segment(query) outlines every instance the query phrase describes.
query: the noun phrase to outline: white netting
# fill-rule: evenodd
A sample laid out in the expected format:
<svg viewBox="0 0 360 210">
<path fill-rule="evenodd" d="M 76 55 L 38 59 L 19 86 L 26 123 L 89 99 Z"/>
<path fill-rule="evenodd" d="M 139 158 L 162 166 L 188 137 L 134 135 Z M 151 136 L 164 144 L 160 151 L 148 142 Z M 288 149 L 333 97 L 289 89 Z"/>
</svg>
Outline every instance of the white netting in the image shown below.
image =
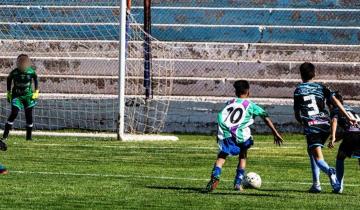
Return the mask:
<svg viewBox="0 0 360 210">
<path fill-rule="evenodd" d="M 118 106 L 119 44 L 119 31 L 120 1 L 9 1 L 0 2 L 0 89 L 1 93 L 6 93 L 6 78 L 8 74 L 15 66 L 15 59 L 19 54 L 24 53 L 30 55 L 39 78 L 41 97 L 35 111 L 35 125 L 37 129 L 82 129 L 100 131 L 113 131 L 117 130 Z M 133 17 L 129 17 L 128 44 L 126 79 L 126 132 L 135 133 L 149 133 L 160 132 L 163 127 L 168 106 L 168 101 L 156 98 L 170 94 L 171 87 L 172 61 L 154 62 L 152 66 L 152 89 L 153 96 L 149 100 L 145 100 L 143 84 L 144 74 L 144 49 L 143 45 L 144 35 L 141 24 L 137 23 Z M 152 52 L 157 58 L 170 58 L 169 47 L 152 38 L 154 45 Z M 0 102 L 0 117 L 1 123 L 5 123 L 10 110 L 10 106 L 3 97 Z M 24 118 L 21 114 L 15 123 L 16 127 L 24 127 Z"/>
<path fill-rule="evenodd" d="M 164 125 L 169 103 L 163 96 L 170 96 L 172 91 L 173 75 L 174 64 L 172 59 L 173 57 L 172 46 L 163 43 L 150 36 L 151 46 L 150 50 L 146 47 L 147 43 L 142 40 L 135 40 L 145 34 L 142 28 L 137 26 L 136 22 L 132 16 L 128 17 L 131 27 L 131 32 L 127 38 L 129 41 L 128 46 L 126 79 L 127 77 L 126 88 L 126 93 L 127 97 L 125 105 L 126 105 L 126 117 L 125 121 L 126 125 L 126 131 L 130 133 L 138 132 L 139 133 L 155 133 L 160 132 Z M 154 59 L 151 62 L 151 74 L 150 78 L 151 82 L 151 89 L 150 98 L 146 99 L 145 95 L 144 80 L 144 51 L 151 50 L 150 52 Z"/>
</svg>

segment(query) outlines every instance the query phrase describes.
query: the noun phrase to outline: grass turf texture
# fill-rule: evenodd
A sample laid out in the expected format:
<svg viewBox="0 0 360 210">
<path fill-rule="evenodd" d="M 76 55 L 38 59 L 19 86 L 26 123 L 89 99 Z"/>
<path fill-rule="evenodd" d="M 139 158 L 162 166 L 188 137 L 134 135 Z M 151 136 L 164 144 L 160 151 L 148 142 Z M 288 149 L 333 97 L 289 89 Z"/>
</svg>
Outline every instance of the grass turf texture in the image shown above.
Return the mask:
<svg viewBox="0 0 360 210">
<path fill-rule="evenodd" d="M 327 177 L 322 172 L 323 193 L 314 195 L 307 193 L 311 181 L 311 177 L 304 139 L 302 135 L 285 135 L 286 142 L 283 147 L 276 147 L 272 142 L 272 137 L 267 135 L 255 135 L 255 145 L 249 152 L 247 172 L 254 171 L 261 175 L 263 182 L 261 190 L 247 190 L 243 193 L 238 193 L 232 190 L 232 183 L 237 161 L 235 157 L 229 158 L 224 168 L 221 182 L 217 190 L 210 194 L 200 193 L 207 183 L 217 150 L 214 136 L 180 135 L 180 142 L 145 142 L 127 143 L 102 139 L 60 138 L 38 137 L 32 142 L 27 142 L 19 137 L 11 137 L 8 142 L 9 147 L 7 152 L 1 153 L 1 163 L 5 164 L 11 172 L 7 175 L 0 176 L 1 198 L 0 209 L 187 209 L 339 209 L 358 209 L 358 196 L 360 192 L 359 172 L 357 160 L 351 159 L 346 160 L 346 187 L 343 195 L 332 194 Z M 335 165 L 336 150 L 325 149 L 325 157 L 329 164 Z"/>
</svg>

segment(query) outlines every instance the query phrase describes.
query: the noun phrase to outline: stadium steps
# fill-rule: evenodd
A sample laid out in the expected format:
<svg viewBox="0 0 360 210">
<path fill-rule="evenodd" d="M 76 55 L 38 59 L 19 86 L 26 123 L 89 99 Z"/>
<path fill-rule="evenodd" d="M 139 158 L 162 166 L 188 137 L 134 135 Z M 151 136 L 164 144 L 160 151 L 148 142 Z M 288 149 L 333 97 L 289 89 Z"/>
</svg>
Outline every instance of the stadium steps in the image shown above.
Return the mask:
<svg viewBox="0 0 360 210">
<path fill-rule="evenodd" d="M 332 88 L 341 91 L 347 99 L 360 99 L 355 90 L 360 88 L 359 64 L 360 56 L 359 46 L 329 45 L 302 45 L 280 44 L 247 44 L 231 43 L 227 44 L 211 43 L 186 43 L 172 42 L 166 43 L 167 48 L 159 48 L 155 41 L 153 48 L 153 67 L 154 85 L 159 84 L 170 78 L 163 78 L 161 74 L 156 74 L 158 66 L 163 66 L 170 58 L 163 58 L 172 51 L 174 57 L 170 59 L 174 62 L 173 87 L 173 95 L 180 96 L 233 96 L 232 83 L 236 79 L 249 79 L 252 84 L 252 93 L 253 97 L 291 98 L 295 85 L 301 81 L 298 72 L 299 65 L 304 61 L 316 62 L 318 72 L 318 79 Z M 47 92 L 72 93 L 86 93 L 90 91 L 94 94 L 116 94 L 118 65 L 117 56 L 117 42 L 78 42 L 40 41 L 27 42 L 3 40 L 0 45 L 0 50 L 7 53 L 0 57 L 0 90 L 4 91 L 6 75 L 14 64 L 14 59 L 21 51 L 33 52 L 32 57 L 42 81 L 42 91 Z M 132 77 L 128 78 L 129 86 L 134 80 L 138 80 L 140 85 L 131 89 L 140 91 L 142 82 L 142 69 L 143 63 L 141 59 L 142 51 L 139 42 L 129 43 L 130 53 L 134 57 L 128 61 L 130 65 L 139 67 L 132 71 Z M 129 91 L 128 95 L 137 93 Z"/>
</svg>

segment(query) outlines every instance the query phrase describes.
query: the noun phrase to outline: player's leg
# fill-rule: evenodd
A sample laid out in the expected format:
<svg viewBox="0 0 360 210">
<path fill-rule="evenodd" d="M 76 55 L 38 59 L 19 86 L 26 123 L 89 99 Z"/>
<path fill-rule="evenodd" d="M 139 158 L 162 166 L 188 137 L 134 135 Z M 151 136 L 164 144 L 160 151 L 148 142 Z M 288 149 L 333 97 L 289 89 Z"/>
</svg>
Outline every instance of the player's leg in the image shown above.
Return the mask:
<svg viewBox="0 0 360 210">
<path fill-rule="evenodd" d="M 249 150 L 254 143 L 253 139 L 250 137 L 249 139 L 239 145 L 240 151 L 239 158 L 239 162 L 237 168 L 235 177 L 234 182 L 234 189 L 237 190 L 242 191 L 242 182 L 245 176 L 245 171 L 247 155 L 247 151 Z"/>
<path fill-rule="evenodd" d="M 335 192 L 338 193 L 342 193 L 343 189 L 344 173 L 344 160 L 346 159 L 346 155 L 343 151 L 343 150 L 340 145 L 340 147 L 337 155 L 336 164 L 336 176 L 341 186 L 339 191 Z"/>
<path fill-rule="evenodd" d="M 322 171 L 328 175 L 330 180 L 330 183 L 334 190 L 339 190 L 340 186 L 336 177 L 336 172 L 335 168 L 329 166 L 325 160 L 322 152 L 322 148 L 323 148 L 325 143 L 329 136 L 329 132 L 323 132 L 319 133 L 315 133 L 307 136 L 307 140 L 309 151 L 310 149 L 311 154 L 314 158 L 316 164 L 320 169 Z"/>
<path fill-rule="evenodd" d="M 32 93 L 31 95 L 27 95 L 22 98 L 25 109 L 26 126 L 26 140 L 32 140 L 33 119 L 33 108 L 36 106 L 37 102 L 36 100 L 32 99 Z"/>
<path fill-rule="evenodd" d="M 228 155 L 224 156 L 221 154 L 219 154 L 217 159 L 212 170 L 211 175 L 210 181 L 208 183 L 205 190 L 208 192 L 211 192 L 216 189 L 219 183 L 221 174 L 222 172 L 222 168 L 225 162 L 227 156 Z"/>
<path fill-rule="evenodd" d="M 20 109 L 16 106 L 12 105 L 11 110 L 11 112 L 9 116 L 6 125 L 5 123 L 5 127 L 2 139 L 5 140 L 8 138 L 10 130 L 12 129 L 13 125 L 15 120 L 18 115 Z"/>
<path fill-rule="evenodd" d="M 321 192 L 320 175 L 320 169 L 317 165 L 315 160 L 312 154 L 311 153 L 310 149 L 307 149 L 310 161 L 312 174 L 313 182 L 313 184 L 309 190 L 310 193 L 317 193 Z"/>
<path fill-rule="evenodd" d="M 238 155 L 240 154 L 240 150 L 239 146 L 235 143 L 235 140 L 231 138 L 226 138 L 228 139 L 219 140 L 218 142 L 219 150 L 218 157 L 215 163 L 211 174 L 211 178 L 209 182 L 206 187 L 206 191 L 209 192 L 213 192 L 211 191 L 215 190 L 219 183 L 223 165 L 224 165 L 226 158 L 230 155 Z"/>
<path fill-rule="evenodd" d="M 26 126 L 26 140 L 32 140 L 32 136 L 33 122 L 33 108 L 31 107 L 26 109 L 25 110 Z"/>
<path fill-rule="evenodd" d="M 340 189 L 340 185 L 336 177 L 336 172 L 335 168 L 330 167 L 324 159 L 321 146 L 317 146 L 310 148 L 311 150 L 311 152 L 314 157 L 315 161 L 317 165 L 320 169 L 321 170 L 329 176 L 330 182 L 331 185 L 334 190 L 334 191 L 338 191 Z"/>
<path fill-rule="evenodd" d="M 236 173 L 234 181 L 234 189 L 240 191 L 242 191 L 243 190 L 242 185 L 243 180 L 245 176 L 245 171 L 247 155 L 247 150 L 243 150 L 245 151 L 241 151 L 239 155 L 239 162 L 236 171 Z"/>
<path fill-rule="evenodd" d="M 345 134 L 342 142 L 339 147 L 336 162 L 336 175 L 339 182 L 341 186 L 338 192 L 334 190 L 335 193 L 342 193 L 344 186 L 344 162 L 347 157 L 352 158 L 350 157 L 356 158 L 360 158 L 359 154 L 360 150 L 360 135 L 357 133 L 352 133 L 350 132 Z"/>
</svg>

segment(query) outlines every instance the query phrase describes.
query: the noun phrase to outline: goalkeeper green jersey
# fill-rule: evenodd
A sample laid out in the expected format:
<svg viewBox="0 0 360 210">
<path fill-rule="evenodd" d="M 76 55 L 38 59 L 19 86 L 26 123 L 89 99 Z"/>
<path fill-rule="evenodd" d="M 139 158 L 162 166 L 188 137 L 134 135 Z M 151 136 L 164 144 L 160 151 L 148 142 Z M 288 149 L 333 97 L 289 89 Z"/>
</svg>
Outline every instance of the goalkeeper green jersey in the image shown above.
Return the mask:
<svg viewBox="0 0 360 210">
<path fill-rule="evenodd" d="M 222 140 L 228 138 L 234 138 L 238 144 L 242 143 L 248 140 L 251 136 L 251 132 L 250 127 L 254 122 L 254 117 L 259 116 L 263 118 L 268 116 L 267 112 L 256 104 L 248 99 L 237 98 L 231 100 L 227 102 L 225 107 L 218 113 L 218 119 L 217 117 L 218 125 L 218 140 Z"/>
<path fill-rule="evenodd" d="M 12 96 L 14 97 L 32 95 L 33 93 L 32 85 L 32 81 L 34 81 L 35 89 L 38 89 L 38 84 L 37 75 L 34 69 L 30 67 L 23 71 L 22 71 L 16 68 L 10 73 L 7 79 L 7 90 L 12 92 Z M 13 82 L 13 85 L 12 90 L 11 89 L 12 84 Z"/>
</svg>

